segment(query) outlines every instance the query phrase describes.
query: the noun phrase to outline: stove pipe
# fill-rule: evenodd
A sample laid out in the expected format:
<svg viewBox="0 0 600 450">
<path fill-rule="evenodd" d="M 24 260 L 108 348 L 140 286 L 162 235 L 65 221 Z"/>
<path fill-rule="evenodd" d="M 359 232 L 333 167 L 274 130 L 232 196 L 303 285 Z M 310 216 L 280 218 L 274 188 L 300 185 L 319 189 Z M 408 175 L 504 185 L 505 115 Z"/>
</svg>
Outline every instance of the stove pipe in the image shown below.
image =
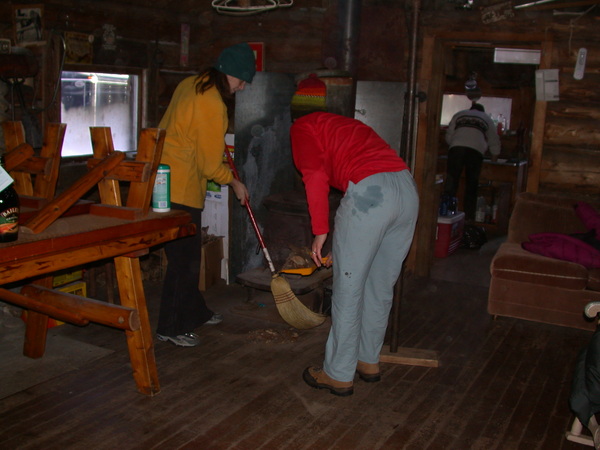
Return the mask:
<svg viewBox="0 0 600 450">
<path fill-rule="evenodd" d="M 357 62 L 356 64 L 357 46 L 360 27 L 360 18 L 361 0 L 338 0 L 337 10 L 338 18 L 338 28 L 341 32 L 337 49 L 338 53 L 337 57 L 339 62 L 339 68 L 344 71 L 348 72 L 352 78 L 356 79 Z"/>
</svg>

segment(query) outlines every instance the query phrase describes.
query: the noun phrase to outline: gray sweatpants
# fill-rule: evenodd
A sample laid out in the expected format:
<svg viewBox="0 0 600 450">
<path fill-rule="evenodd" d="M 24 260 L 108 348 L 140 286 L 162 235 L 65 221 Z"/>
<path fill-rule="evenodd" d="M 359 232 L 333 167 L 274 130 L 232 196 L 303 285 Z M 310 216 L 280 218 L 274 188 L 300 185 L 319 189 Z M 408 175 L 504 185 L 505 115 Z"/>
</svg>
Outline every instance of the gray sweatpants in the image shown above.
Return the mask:
<svg viewBox="0 0 600 450">
<path fill-rule="evenodd" d="M 346 382 L 353 380 L 358 360 L 368 363 L 377 363 L 384 339 L 393 299 L 393 290 L 411 244 L 417 219 L 419 202 L 414 181 L 409 170 L 398 172 L 379 173 L 366 178 L 356 184 L 350 183 L 336 213 L 332 250 L 333 262 L 332 313 L 332 326 L 327 340 L 323 367 L 326 373 L 336 380 Z"/>
</svg>

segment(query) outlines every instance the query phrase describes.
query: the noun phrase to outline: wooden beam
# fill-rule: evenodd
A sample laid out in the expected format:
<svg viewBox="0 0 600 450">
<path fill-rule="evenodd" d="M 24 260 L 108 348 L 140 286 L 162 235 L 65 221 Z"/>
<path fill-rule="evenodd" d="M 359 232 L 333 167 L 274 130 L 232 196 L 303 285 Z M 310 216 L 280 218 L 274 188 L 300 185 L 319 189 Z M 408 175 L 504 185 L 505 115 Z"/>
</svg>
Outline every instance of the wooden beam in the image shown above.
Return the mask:
<svg viewBox="0 0 600 450">
<path fill-rule="evenodd" d="M 107 179 L 130 182 L 146 182 L 150 179 L 151 173 L 151 166 L 149 163 L 133 161 L 123 161 L 120 165 L 115 168 L 111 174 L 106 177 Z M 102 161 L 102 159 L 96 158 L 92 158 L 87 161 L 87 169 L 92 169 Z"/>
<path fill-rule="evenodd" d="M 34 151 L 30 144 L 23 143 L 18 145 L 18 146 L 8 150 L 4 155 L 4 167 L 7 172 L 10 172 L 23 164 L 26 160 L 34 155 Z"/>
<path fill-rule="evenodd" d="M 527 9 L 528 11 L 532 11 L 547 10 L 552 9 L 552 10 L 564 8 L 571 8 L 581 6 L 587 6 L 596 4 L 600 3 L 598 0 L 583 0 L 563 2 L 550 2 L 536 5 L 536 0 L 532 0 L 522 4 L 513 6 L 513 8 L 518 10 L 523 9 Z"/>
<path fill-rule="evenodd" d="M 155 128 L 153 129 L 144 129 L 140 134 L 136 157 L 136 161 L 147 163 L 150 165 L 151 175 L 148 181 L 144 182 L 132 182 L 129 191 L 126 206 L 134 208 L 140 208 L 145 216 L 149 212 L 156 173 L 159 165 L 163 150 L 164 141 L 166 136 L 166 130 Z"/>
<path fill-rule="evenodd" d="M 91 321 L 120 329 L 134 331 L 139 329 L 140 323 L 138 312 L 132 308 L 112 304 L 36 285 L 26 285 L 21 288 L 21 295 L 14 294 L 19 297 L 13 296 L 13 300 L 24 302 L 21 306 L 43 312 L 54 317 L 81 325 L 86 324 Z"/>
<path fill-rule="evenodd" d="M 45 164 L 44 170 L 38 170 L 34 183 L 33 191 L 35 196 L 42 197 L 51 200 L 55 197 L 63 145 L 67 125 L 64 123 L 48 123 L 45 128 L 43 145 L 40 154 L 40 158 Z"/>
<path fill-rule="evenodd" d="M 0 288 L 0 298 L 5 301 L 19 306 L 29 310 L 35 311 L 65 322 L 72 323 L 78 325 L 86 325 L 90 322 L 84 318 L 79 312 L 64 310 L 59 306 L 51 304 L 47 304 L 37 299 L 2 288 Z"/>
<path fill-rule="evenodd" d="M 144 217 L 143 210 L 139 208 L 132 208 L 102 204 L 92 204 L 89 209 L 89 213 L 92 215 L 117 218 L 127 220 L 136 220 L 140 219 Z"/>
<path fill-rule="evenodd" d="M 385 345 L 380 354 L 380 362 L 387 363 L 407 365 L 430 367 L 439 367 L 439 359 L 437 351 L 419 349 L 413 348 L 399 347 L 396 352 L 391 352 L 389 346 Z"/>
<path fill-rule="evenodd" d="M 90 127 L 90 132 L 94 157 L 101 160 L 115 152 L 111 129 L 110 127 Z M 98 182 L 98 188 L 101 201 L 104 204 L 122 206 L 122 202 L 119 183 L 117 179 L 112 179 L 104 178 Z"/>
<path fill-rule="evenodd" d="M 173 223 L 173 227 L 167 226 L 160 230 L 125 237 L 115 242 L 113 235 L 109 235 L 104 240 L 95 238 L 93 234 L 86 233 L 81 235 L 87 240 L 96 239 L 97 244 L 91 245 L 75 236 L 71 240 L 72 244 L 67 257 L 59 252 L 47 255 L 42 263 L 34 257 L 6 265 L 0 269 L 0 284 L 6 284 L 20 279 L 17 272 L 22 271 L 38 276 L 85 264 L 89 262 L 117 256 L 121 254 L 134 252 L 195 233 L 195 224 L 184 225 Z M 32 251 L 45 243 L 34 242 L 31 248 Z M 62 239 L 54 239 L 55 247 L 63 245 Z M 14 259 L 14 255 L 8 254 L 2 256 L 4 260 Z M 135 228 L 136 222 L 125 225 L 130 228 Z M 2 252 L 10 250 L 10 247 L 4 247 Z M 38 251 L 47 253 L 43 249 Z M 156 219 L 160 222 L 165 219 Z M 126 233 L 122 229 L 120 233 Z"/>
<path fill-rule="evenodd" d="M 48 176 L 51 172 L 51 159 L 37 156 L 31 156 L 31 157 L 23 161 L 16 167 L 13 169 L 30 174 L 40 175 L 44 175 Z"/>
<path fill-rule="evenodd" d="M 534 115 L 532 129 L 532 141 L 530 151 L 527 185 L 527 192 L 537 193 L 539 189 L 540 178 L 541 174 L 541 167 L 543 155 L 544 133 L 546 123 L 547 101 L 536 101 L 534 111 Z M 540 62 L 540 69 L 546 69 L 552 66 L 552 42 L 548 36 L 548 40 L 543 42 L 542 47 L 542 58 Z"/>
</svg>

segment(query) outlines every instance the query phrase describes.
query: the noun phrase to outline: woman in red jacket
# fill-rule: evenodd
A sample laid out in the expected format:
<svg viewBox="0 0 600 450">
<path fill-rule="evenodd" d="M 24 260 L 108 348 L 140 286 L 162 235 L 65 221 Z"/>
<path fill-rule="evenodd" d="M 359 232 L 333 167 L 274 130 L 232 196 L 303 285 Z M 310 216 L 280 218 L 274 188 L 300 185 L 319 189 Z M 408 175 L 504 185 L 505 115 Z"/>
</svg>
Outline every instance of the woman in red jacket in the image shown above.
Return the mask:
<svg viewBox="0 0 600 450">
<path fill-rule="evenodd" d="M 356 371 L 362 380 L 372 382 L 380 381 L 379 356 L 383 343 L 393 298 L 393 290 L 412 241 L 418 213 L 418 197 L 413 179 L 405 163 L 388 144 L 369 127 L 358 120 L 329 113 L 316 112 L 296 120 L 291 129 L 291 138 L 294 162 L 301 174 L 305 186 L 314 239 L 312 245 L 313 260 L 319 267 L 323 256 L 321 252 L 329 232 L 329 207 L 328 196 L 331 186 L 345 193 L 336 213 L 331 256 L 326 264 L 333 265 L 332 311 L 332 325 L 326 345 L 323 367 L 308 367 L 303 374 L 303 380 L 312 387 L 326 389 L 336 395 L 344 396 L 353 394 L 353 379 Z"/>
</svg>

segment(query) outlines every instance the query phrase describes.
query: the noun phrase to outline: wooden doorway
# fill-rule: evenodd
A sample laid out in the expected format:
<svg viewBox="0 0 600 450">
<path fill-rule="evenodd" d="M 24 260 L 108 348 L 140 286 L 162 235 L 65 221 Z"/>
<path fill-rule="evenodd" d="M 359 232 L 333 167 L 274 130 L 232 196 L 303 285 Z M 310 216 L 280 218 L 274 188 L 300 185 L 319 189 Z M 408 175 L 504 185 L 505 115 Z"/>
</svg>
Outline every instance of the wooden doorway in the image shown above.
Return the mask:
<svg viewBox="0 0 600 450">
<path fill-rule="evenodd" d="M 421 199 L 421 207 L 418 227 L 414 243 L 417 251 L 412 252 L 412 259 L 409 263 L 414 275 L 428 277 L 433 262 L 439 198 L 441 187 L 437 171 L 439 151 L 440 120 L 442 101 L 447 82 L 446 73 L 447 64 L 451 64 L 452 48 L 492 47 L 496 46 L 541 49 L 540 69 L 549 68 L 550 64 L 552 40 L 550 36 L 542 34 L 490 33 L 453 33 L 424 36 L 421 52 L 423 56 L 419 79 L 420 90 L 427 93 L 427 102 L 419 103 L 415 166 L 414 173 Z M 531 123 L 531 141 L 529 145 L 529 178 L 527 184 L 527 191 L 536 191 L 539 180 L 539 168 L 542 150 L 542 141 L 546 109 L 546 102 L 534 101 Z"/>
</svg>

